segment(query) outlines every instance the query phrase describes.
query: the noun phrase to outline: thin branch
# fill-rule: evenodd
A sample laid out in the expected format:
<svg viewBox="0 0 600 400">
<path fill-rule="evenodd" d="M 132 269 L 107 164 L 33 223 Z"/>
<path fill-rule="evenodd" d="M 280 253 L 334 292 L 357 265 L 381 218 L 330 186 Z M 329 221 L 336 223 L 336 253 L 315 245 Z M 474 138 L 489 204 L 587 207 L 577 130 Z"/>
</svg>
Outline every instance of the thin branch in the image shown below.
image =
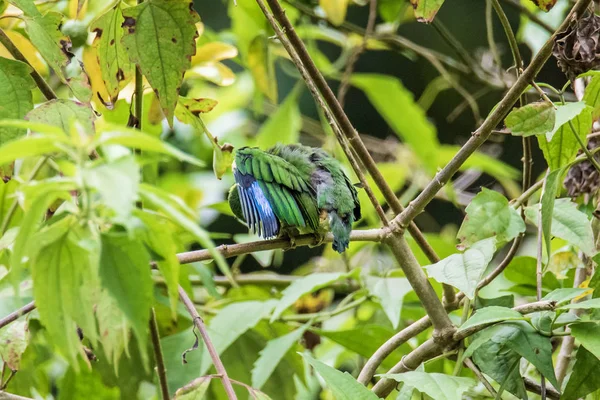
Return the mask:
<svg viewBox="0 0 600 400">
<path fill-rule="evenodd" d="M 488 391 L 492 396 L 496 396 L 496 392 L 495 390 L 479 369 L 470 358 L 465 358 L 463 362 L 475 375 Z"/>
<path fill-rule="evenodd" d="M 224 388 L 229 400 L 237 400 L 237 397 L 231 383 L 226 370 L 208 334 L 208 332 L 203 320 L 197 311 L 192 301 L 183 288 L 179 285 L 179 296 L 184 305 L 192 317 L 194 324 L 200 333 L 212 360 L 217 372 L 221 377 Z"/>
<path fill-rule="evenodd" d="M 408 205 L 404 211 L 392 221 L 392 227 L 401 230 L 407 227 L 410 222 L 427 206 L 437 193 L 452 177 L 470 156 L 485 142 L 497 125 L 501 123 L 512 107 L 519 99 L 521 95 L 528 85 L 537 75 L 551 54 L 556 33 L 565 29 L 574 17 L 583 14 L 592 0 L 578 0 L 556 32 L 546 42 L 523 73 L 478 129 L 474 132 L 472 136 L 450 161 L 424 189 L 418 197 Z"/>
<path fill-rule="evenodd" d="M 525 15 L 529 19 L 536 24 L 541 27 L 549 33 L 551 34 L 555 31 L 551 26 L 541 19 L 533 12 L 524 5 L 518 1 L 512 0 L 501 0 L 506 4 L 518 10 L 520 13 Z"/>
<path fill-rule="evenodd" d="M 492 0 L 486 0 L 486 6 L 485 13 L 487 36 L 488 46 L 499 69 L 502 69 L 502 61 L 494 37 L 493 23 L 492 12 Z"/>
<path fill-rule="evenodd" d="M 156 365 L 156 371 L 158 376 L 161 392 L 162 400 L 169 400 L 169 392 L 165 365 L 163 356 L 161 348 L 160 339 L 157 320 L 154 308 L 152 308 L 151 311 L 149 325 L 151 335 L 151 339 L 153 348 Z"/>
<path fill-rule="evenodd" d="M 541 395 L 543 390 L 541 384 L 536 382 L 531 379 L 527 377 L 523 377 L 526 390 L 536 394 Z M 555 400 L 560 400 L 561 396 L 560 392 L 559 392 L 553 387 L 549 383 L 545 388 L 545 393 L 547 398 Z"/>
<path fill-rule="evenodd" d="M 44 79 L 31 64 L 25 57 L 17 47 L 6 34 L 4 30 L 0 29 L 0 42 L 9 52 L 16 60 L 26 63 L 32 70 L 31 75 L 36 84 L 40 90 L 47 100 L 52 100 L 58 98 L 52 89 Z"/>
<path fill-rule="evenodd" d="M 11 313 L 5 317 L 1 319 L 0 320 L 0 329 L 9 324 L 15 321 L 20 317 L 27 314 L 35 309 L 36 307 L 33 301 L 32 301 L 19 309 Z"/>
<path fill-rule="evenodd" d="M 509 44 L 517 70 L 517 73 L 523 69 L 523 63 L 521 55 L 519 50 L 517 41 L 509 21 L 507 17 L 499 3 L 498 0 L 491 0 L 494 9 L 503 27 L 506 36 L 508 40 Z"/>
</svg>

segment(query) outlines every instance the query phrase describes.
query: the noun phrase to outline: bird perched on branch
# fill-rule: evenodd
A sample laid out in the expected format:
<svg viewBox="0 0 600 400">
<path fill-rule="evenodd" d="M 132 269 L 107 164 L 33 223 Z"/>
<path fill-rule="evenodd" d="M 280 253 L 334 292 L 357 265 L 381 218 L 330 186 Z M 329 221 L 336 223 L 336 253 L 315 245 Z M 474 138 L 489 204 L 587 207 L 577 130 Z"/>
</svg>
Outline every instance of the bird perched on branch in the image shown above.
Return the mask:
<svg viewBox="0 0 600 400">
<path fill-rule="evenodd" d="M 331 231 L 334 237 L 333 249 L 340 253 L 344 252 L 348 246 L 353 223 L 361 217 L 357 191 L 343 171 L 339 162 L 321 149 L 300 145 L 277 145 L 266 151 L 255 148 L 244 147 L 237 151 L 233 165 L 235 184 L 230 191 L 228 200 L 232 210 L 239 219 L 245 221 L 250 229 L 265 239 L 286 236 L 292 240 L 297 233 L 313 233 L 322 238 L 325 232 Z"/>
</svg>

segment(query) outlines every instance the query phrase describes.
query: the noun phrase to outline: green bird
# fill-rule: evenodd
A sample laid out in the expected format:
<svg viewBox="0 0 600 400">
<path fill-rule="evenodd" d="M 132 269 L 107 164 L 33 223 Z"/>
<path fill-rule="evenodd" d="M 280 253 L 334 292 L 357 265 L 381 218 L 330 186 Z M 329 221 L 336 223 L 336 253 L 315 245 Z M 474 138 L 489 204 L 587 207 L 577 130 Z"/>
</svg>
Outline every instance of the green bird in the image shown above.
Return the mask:
<svg viewBox="0 0 600 400">
<path fill-rule="evenodd" d="M 321 149 L 300 145 L 277 145 L 267 151 L 245 147 L 237 150 L 233 166 L 235 184 L 230 191 L 228 200 L 232 210 L 239 219 L 245 221 L 250 229 L 265 239 L 286 235 L 292 238 L 295 233 L 314 233 L 322 237 L 325 232 L 331 231 L 334 237 L 333 249 L 340 253 L 344 252 L 348 247 L 350 234 L 353 223 L 361 217 L 357 191 L 343 171 L 339 162 Z"/>
</svg>

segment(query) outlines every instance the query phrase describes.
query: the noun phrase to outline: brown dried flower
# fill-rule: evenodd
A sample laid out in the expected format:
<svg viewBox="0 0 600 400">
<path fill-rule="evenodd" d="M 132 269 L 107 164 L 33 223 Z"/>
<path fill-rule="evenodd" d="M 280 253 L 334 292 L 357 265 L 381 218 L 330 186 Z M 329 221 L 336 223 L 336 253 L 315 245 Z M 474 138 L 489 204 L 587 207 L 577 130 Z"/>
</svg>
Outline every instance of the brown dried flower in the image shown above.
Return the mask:
<svg viewBox="0 0 600 400">
<path fill-rule="evenodd" d="M 594 14 L 592 14 L 572 22 L 566 30 L 557 34 L 553 49 L 553 54 L 556 59 L 561 70 L 567 75 L 568 79 L 572 80 L 578 75 L 600 66 L 600 17 Z"/>
</svg>

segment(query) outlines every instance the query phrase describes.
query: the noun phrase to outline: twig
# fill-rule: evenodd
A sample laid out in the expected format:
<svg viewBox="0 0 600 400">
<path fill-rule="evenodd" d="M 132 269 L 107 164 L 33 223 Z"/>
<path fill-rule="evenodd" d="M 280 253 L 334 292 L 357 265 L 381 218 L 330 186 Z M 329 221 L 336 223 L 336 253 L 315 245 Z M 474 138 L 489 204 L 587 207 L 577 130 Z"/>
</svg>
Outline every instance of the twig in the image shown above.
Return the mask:
<svg viewBox="0 0 600 400">
<path fill-rule="evenodd" d="M 519 2 L 514 0 L 501 0 L 506 4 L 518 10 L 520 13 L 525 15 L 529 19 L 533 22 L 547 31 L 547 32 L 553 34 L 554 30 L 551 26 L 544 21 L 539 18 L 535 13 L 530 10 L 525 6 Z"/>
<path fill-rule="evenodd" d="M 546 41 L 546 42 L 523 73 L 481 125 L 472 136 L 450 161 L 424 189 L 418 197 L 408 205 L 404 211 L 392 221 L 391 226 L 395 229 L 403 230 L 419 214 L 423 211 L 426 206 L 435 196 L 438 191 L 445 185 L 464 163 L 487 139 L 495 128 L 507 114 L 512 106 L 516 103 L 527 86 L 539 72 L 551 54 L 556 33 Z M 585 10 L 592 0 L 578 0 L 556 32 L 564 30 L 574 16 L 580 16 Z"/>
<path fill-rule="evenodd" d="M 25 57 L 17 47 L 6 34 L 4 30 L 0 29 L 0 42 L 9 52 L 16 60 L 26 63 L 32 70 L 31 75 L 33 79 L 44 96 L 49 100 L 57 99 L 57 96 L 52 89 L 44 79 L 31 64 Z"/>
<path fill-rule="evenodd" d="M 495 390 L 479 369 L 473 362 L 470 358 L 465 358 L 463 362 L 471 370 L 492 396 L 496 396 L 496 392 Z"/>
<path fill-rule="evenodd" d="M 229 400 L 237 400 L 237 397 L 231 383 L 226 370 L 208 334 L 206 326 L 197 311 L 192 301 L 183 288 L 179 285 L 179 296 L 184 305 L 192 317 L 194 324 L 200 333 L 209 353 L 217 372 L 221 377 L 224 388 Z"/>
<path fill-rule="evenodd" d="M 502 70 L 502 62 L 494 37 L 492 10 L 493 9 L 491 0 L 486 0 L 486 7 L 485 11 L 487 36 L 488 45 L 496 63 L 499 69 Z"/>
<path fill-rule="evenodd" d="M 543 250 L 543 230 L 541 206 L 538 211 L 538 217 L 537 246 L 536 274 L 536 297 L 539 302 L 542 297 L 542 292 L 543 266 L 542 262 Z M 541 396 L 542 400 L 546 400 L 546 382 L 545 377 L 541 374 L 541 381 L 540 385 L 541 389 Z M 549 169 L 547 169 L 542 190 L 542 194 L 545 191 Z"/>
<path fill-rule="evenodd" d="M 20 317 L 27 314 L 35 309 L 35 305 L 33 301 L 32 301 L 19 309 L 11 313 L 5 317 L 1 319 L 0 320 L 0 329 L 16 320 Z"/>
<path fill-rule="evenodd" d="M 517 71 L 518 72 L 523 69 L 523 63 L 518 46 L 517 40 L 511 27 L 508 19 L 502 8 L 497 0 L 491 0 L 494 9 L 503 27 L 504 31 L 509 43 Z"/>
<path fill-rule="evenodd" d="M 536 394 L 541 395 L 542 393 L 542 386 L 538 383 L 527 377 L 523 377 L 526 390 Z M 555 388 L 548 384 L 545 389 L 545 393 L 547 398 L 555 400 L 560 400 L 561 394 Z"/>
<path fill-rule="evenodd" d="M 165 400 L 169 400 L 169 392 L 165 365 L 160 342 L 160 338 L 158 329 L 158 325 L 154 308 L 151 309 L 149 325 L 154 353 L 155 360 L 156 364 L 156 370 L 158 377 L 161 391 L 162 399 Z"/>
</svg>

